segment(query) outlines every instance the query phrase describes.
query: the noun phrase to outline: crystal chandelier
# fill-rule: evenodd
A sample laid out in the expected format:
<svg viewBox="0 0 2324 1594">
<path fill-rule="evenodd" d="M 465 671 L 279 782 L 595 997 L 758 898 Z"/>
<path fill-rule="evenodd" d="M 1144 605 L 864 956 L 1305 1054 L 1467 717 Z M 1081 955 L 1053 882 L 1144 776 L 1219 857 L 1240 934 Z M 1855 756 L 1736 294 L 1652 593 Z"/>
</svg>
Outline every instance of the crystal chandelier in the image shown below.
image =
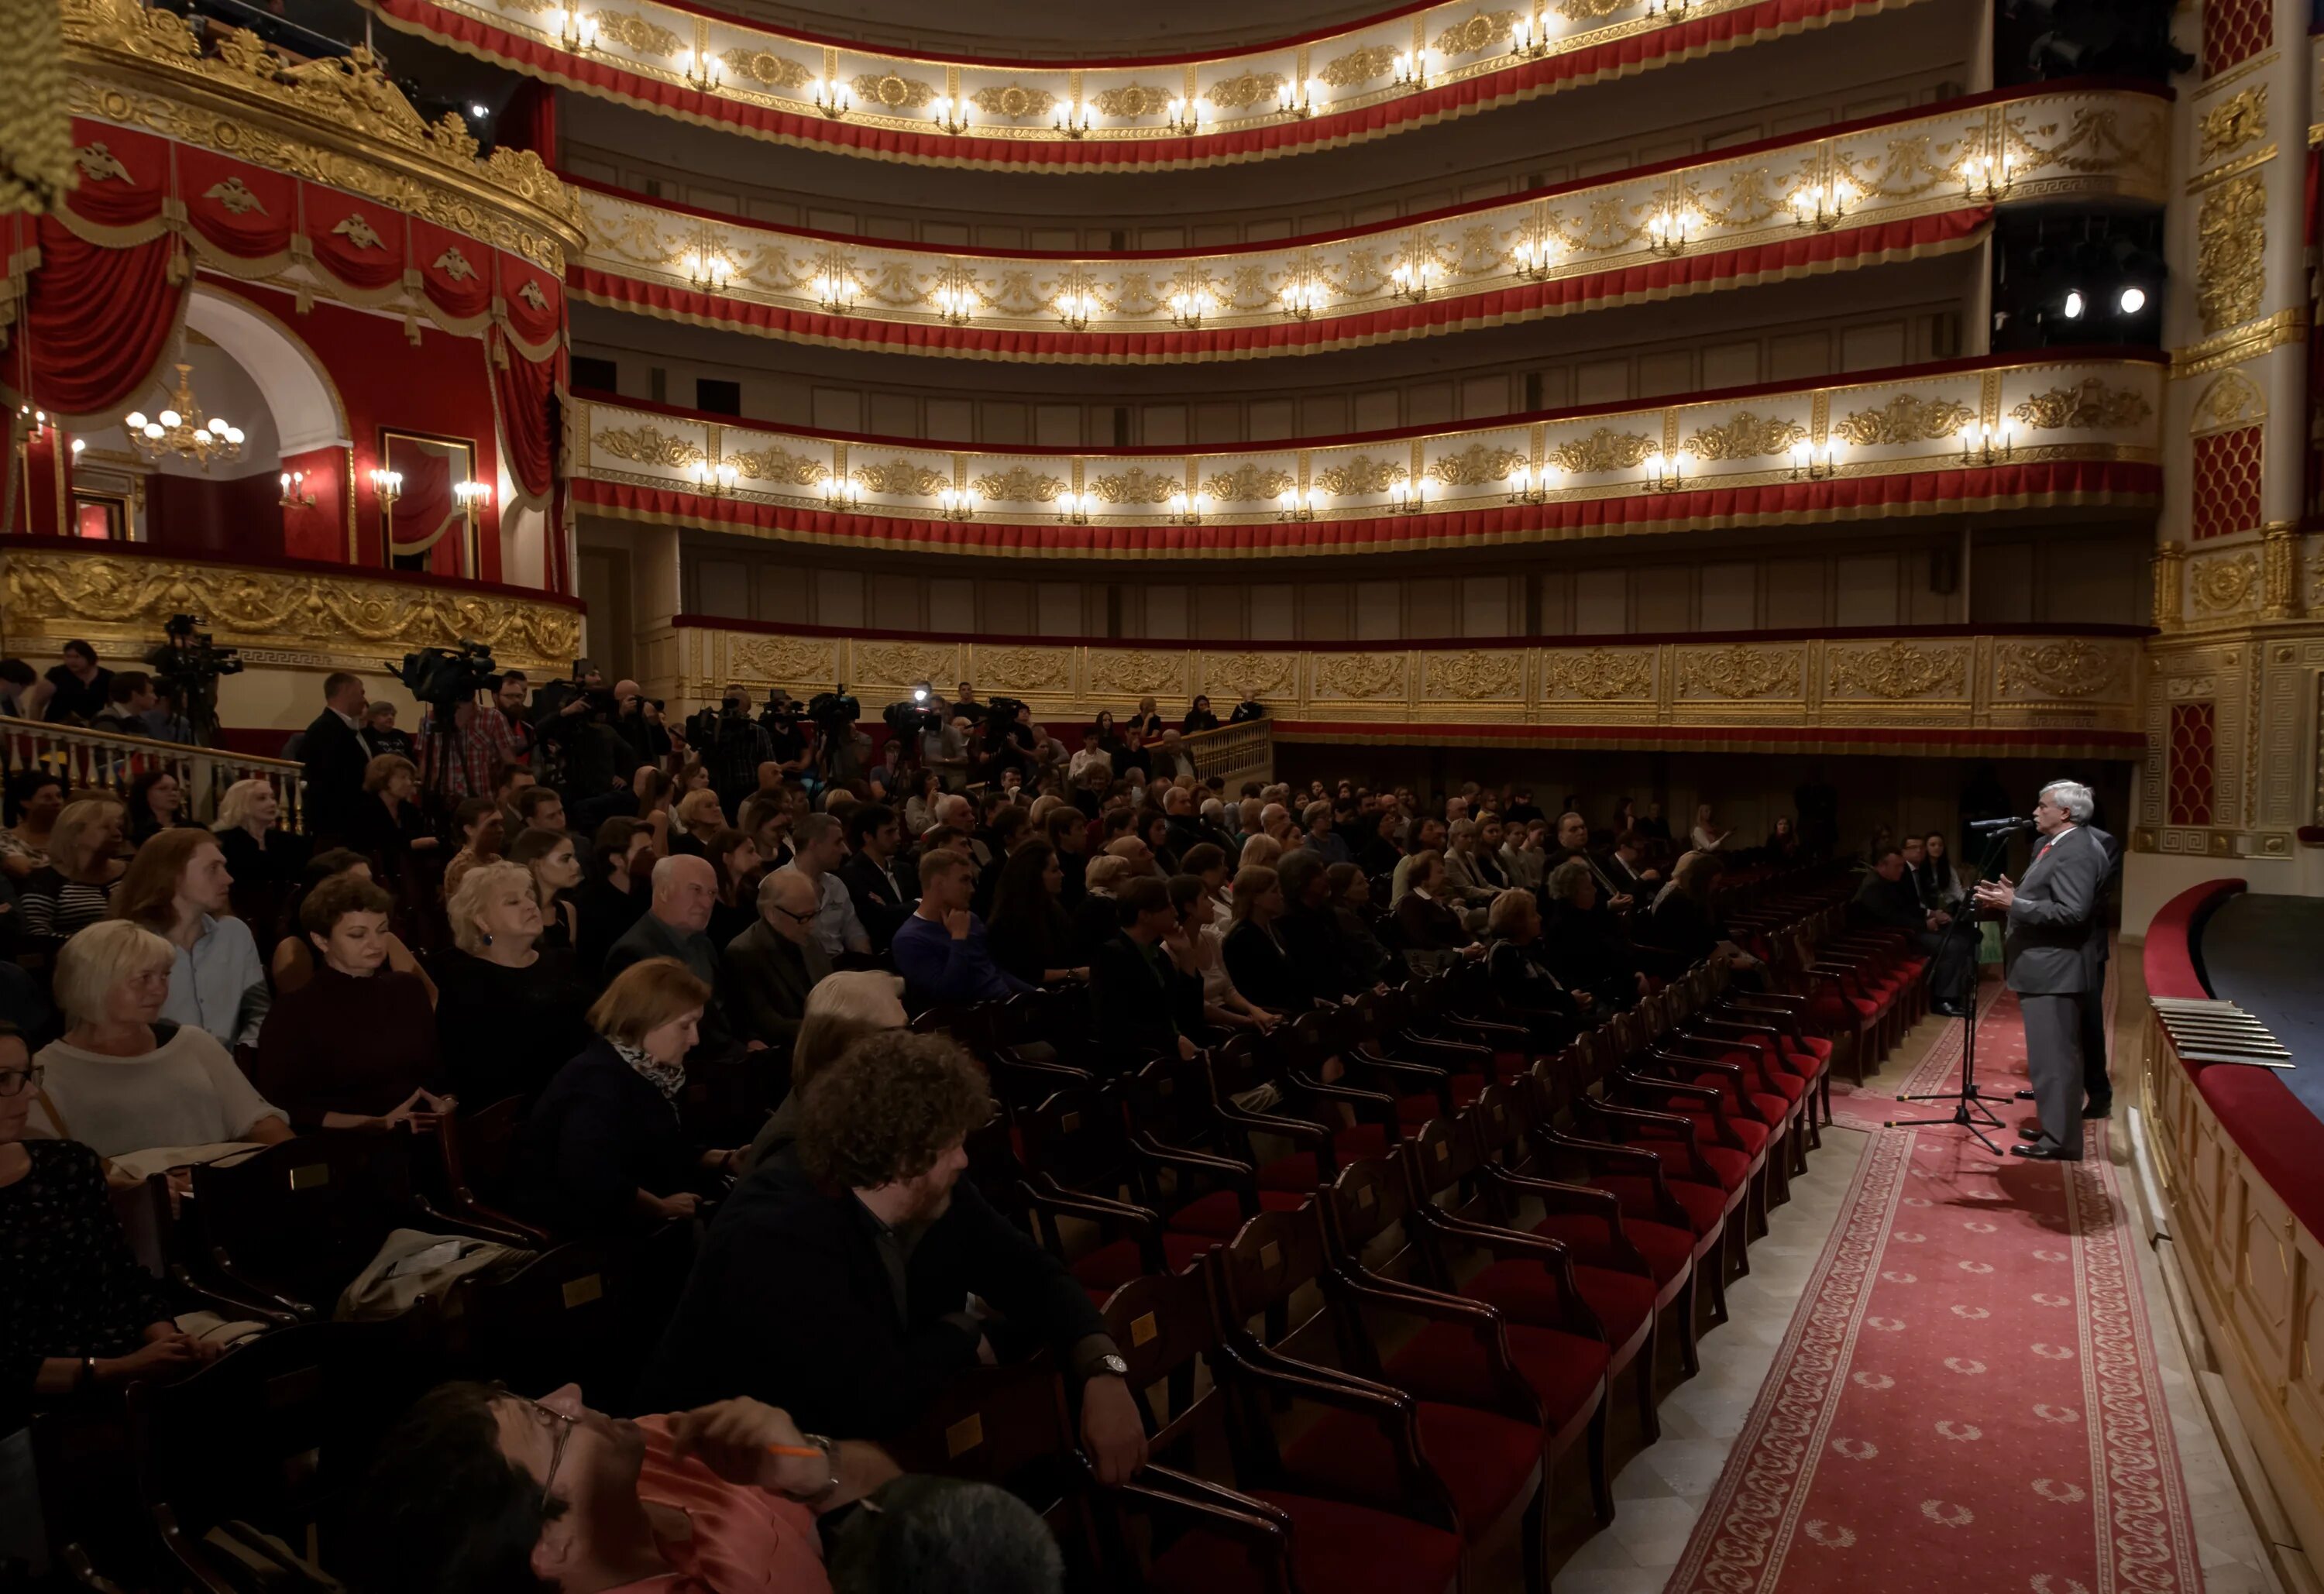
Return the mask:
<svg viewBox="0 0 2324 1594">
<path fill-rule="evenodd" d="M 123 422 L 133 447 L 142 457 L 156 463 L 171 455 L 190 458 L 207 472 L 212 458 L 230 462 L 241 456 L 245 433 L 222 417 L 206 417 L 192 391 L 190 364 L 177 364 L 177 384 L 169 395 L 170 402 L 151 419 L 143 411 L 132 411 Z"/>
</svg>

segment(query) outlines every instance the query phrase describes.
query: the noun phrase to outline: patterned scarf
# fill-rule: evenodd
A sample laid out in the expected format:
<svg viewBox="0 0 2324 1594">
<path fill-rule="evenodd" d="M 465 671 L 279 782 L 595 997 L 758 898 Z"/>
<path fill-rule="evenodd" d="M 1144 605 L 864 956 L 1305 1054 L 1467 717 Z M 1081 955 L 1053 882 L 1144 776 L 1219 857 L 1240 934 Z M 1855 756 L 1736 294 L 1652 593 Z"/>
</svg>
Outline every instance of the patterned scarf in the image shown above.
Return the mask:
<svg viewBox="0 0 2324 1594">
<path fill-rule="evenodd" d="M 608 1037 L 610 1045 L 632 1069 L 656 1087 L 675 1110 L 678 1094 L 685 1083 L 685 1070 L 682 1063 L 667 1064 L 657 1062 L 641 1049 L 620 1040 Z"/>
</svg>

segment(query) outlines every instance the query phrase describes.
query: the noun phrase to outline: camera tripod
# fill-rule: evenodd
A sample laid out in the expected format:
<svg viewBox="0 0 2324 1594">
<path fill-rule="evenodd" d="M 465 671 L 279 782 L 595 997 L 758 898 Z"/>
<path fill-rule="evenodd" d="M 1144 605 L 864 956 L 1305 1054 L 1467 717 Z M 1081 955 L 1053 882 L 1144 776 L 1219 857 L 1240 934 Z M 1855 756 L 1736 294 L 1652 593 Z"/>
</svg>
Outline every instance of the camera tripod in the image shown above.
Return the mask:
<svg viewBox="0 0 2324 1594">
<path fill-rule="evenodd" d="M 2000 1129 L 2007 1127 L 1987 1103 L 2010 1103 L 2013 1097 L 1990 1095 L 1978 1091 L 1975 1082 L 1977 1032 L 1980 1016 L 1978 972 L 1973 950 L 1963 1014 L 1964 1030 L 1960 1083 L 1954 1089 L 1898 1097 L 1898 1101 L 1952 1102 L 1952 1112 L 1941 1118 L 1885 1120 L 1884 1127 L 1923 1127 L 1956 1126 L 1965 1129 L 1998 1158 L 2004 1152 L 1986 1133 L 1986 1129 Z M 1963 899 L 1964 916 L 1947 928 L 1946 935 L 1975 938 L 1979 933 L 1972 913 L 1977 888 L 1996 877 L 2014 830 L 2000 830 L 1991 837 L 1977 877 Z M 1932 957 L 1923 981 L 1931 985 L 1944 962 L 1942 944 Z"/>
</svg>

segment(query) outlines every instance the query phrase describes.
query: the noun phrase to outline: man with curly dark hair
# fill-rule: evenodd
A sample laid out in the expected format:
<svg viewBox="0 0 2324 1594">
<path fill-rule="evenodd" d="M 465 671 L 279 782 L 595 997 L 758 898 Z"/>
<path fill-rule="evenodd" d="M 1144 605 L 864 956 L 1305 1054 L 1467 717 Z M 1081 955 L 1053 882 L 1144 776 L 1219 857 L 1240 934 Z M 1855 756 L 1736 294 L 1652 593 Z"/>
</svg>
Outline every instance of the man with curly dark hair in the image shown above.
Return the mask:
<svg viewBox="0 0 2324 1594">
<path fill-rule="evenodd" d="M 1123 1362 L 1088 1296 L 1068 1271 L 958 1178 L 968 1162 L 964 1141 L 992 1115 L 986 1080 L 966 1052 L 950 1038 L 897 1030 L 865 1037 L 816 1077 L 803 1093 L 795 1144 L 757 1167 L 722 1205 L 646 1377 L 641 1395 L 658 1410 L 743 1396 L 785 1408 L 807 1427 L 884 1440 L 910 1426 L 942 1387 L 979 1363 L 1046 1341 L 1080 1394 L 1082 1441 L 1103 1482 L 1120 1483 L 1145 1464 L 1146 1441 Z"/>
</svg>

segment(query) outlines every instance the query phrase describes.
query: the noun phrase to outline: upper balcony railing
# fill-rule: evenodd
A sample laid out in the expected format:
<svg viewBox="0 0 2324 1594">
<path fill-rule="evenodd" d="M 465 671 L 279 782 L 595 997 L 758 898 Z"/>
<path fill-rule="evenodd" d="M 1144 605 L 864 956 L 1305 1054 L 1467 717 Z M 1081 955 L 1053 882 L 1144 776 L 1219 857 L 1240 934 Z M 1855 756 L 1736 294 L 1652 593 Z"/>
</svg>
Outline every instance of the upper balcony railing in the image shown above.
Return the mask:
<svg viewBox="0 0 2324 1594">
<path fill-rule="evenodd" d="M 1797 382 L 1503 419 L 1440 432 L 1395 431 L 1198 452 L 1146 448 L 1068 454 L 1034 448 L 949 448 L 923 442 L 804 433 L 600 397 L 576 399 L 567 410 L 573 502 L 600 514 L 804 541 L 1016 557 L 1213 558 L 1452 548 L 1583 536 L 2067 505 L 2151 507 L 2160 491 L 2159 425 L 2164 370 L 2157 355 L 2061 350 L 1903 368 L 1839 382 Z"/>
<path fill-rule="evenodd" d="M 0 716 L 0 757 L 9 771 L 44 769 L 60 777 L 69 791 L 103 789 L 127 798 L 132 782 L 141 775 L 164 769 L 175 777 L 184 795 L 185 813 L 204 824 L 215 818 L 226 788 L 246 779 L 265 779 L 273 788 L 281 806 L 277 824 L 285 830 L 302 831 L 305 827 L 302 765 L 292 761 Z"/>
<path fill-rule="evenodd" d="M 664 0 L 644 0 L 618 11 L 475 0 L 363 0 L 383 21 L 543 79 L 659 114 L 761 138 L 902 162 L 1056 171 L 1155 170 L 1244 161 L 1346 144 L 1910 4 L 1912 0 L 1537 0 L 1488 12 L 1465 0 L 1404 6 L 1358 23 L 1219 55 L 1068 63 L 927 58 L 814 37 Z"/>
<path fill-rule="evenodd" d="M 2121 85 L 2046 85 L 1990 94 L 1370 226 L 1205 253 L 1136 252 L 1096 256 L 917 246 L 768 226 L 573 180 L 590 240 L 567 275 L 576 295 L 613 308 L 788 339 L 986 359 L 1134 363 L 1272 356 L 1441 333 L 1909 258 L 1971 244 L 1997 205 L 2164 198 L 2169 102 L 2159 91 Z"/>
</svg>

